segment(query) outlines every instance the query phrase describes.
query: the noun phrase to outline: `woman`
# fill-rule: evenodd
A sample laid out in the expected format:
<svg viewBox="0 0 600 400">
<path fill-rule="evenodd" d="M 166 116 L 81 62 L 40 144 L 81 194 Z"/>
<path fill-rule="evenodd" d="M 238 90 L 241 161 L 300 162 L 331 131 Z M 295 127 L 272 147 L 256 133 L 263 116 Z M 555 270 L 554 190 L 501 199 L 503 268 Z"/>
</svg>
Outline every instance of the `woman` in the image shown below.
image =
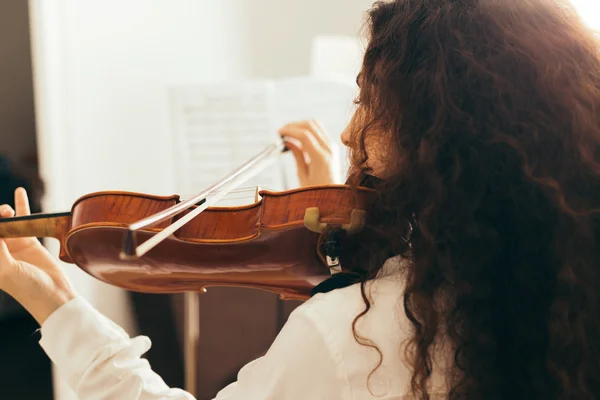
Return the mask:
<svg viewBox="0 0 600 400">
<path fill-rule="evenodd" d="M 384 240 L 367 242 L 371 247 L 351 269 L 362 282 L 315 295 L 295 311 L 265 356 L 242 368 L 238 381 L 220 392 L 217 399 L 397 399 L 411 395 L 417 398 L 512 399 L 597 398 L 600 394 L 599 246 L 600 176 L 600 62 L 598 39 L 586 29 L 567 3 L 557 0 L 401 0 L 375 4 L 369 14 L 369 39 L 359 80 L 358 108 L 341 140 L 352 149 L 354 176 L 372 175 L 379 178 L 372 216 Z M 4 241 L 0 247 L 0 286 L 24 305 L 41 324 L 42 346 L 82 399 L 191 399 L 189 394 L 167 387 L 140 357 L 149 347 L 148 338 L 131 338 L 78 297 L 52 257 L 32 239 Z M 324 164 L 326 147 L 316 129 L 303 123 L 285 127 L 280 134 L 301 140 L 294 148 L 301 174 L 311 174 L 305 160 Z M 25 193 L 17 192 L 17 214 L 28 213 Z M 11 208 L 4 206 L 2 216 L 12 216 Z"/>
</svg>

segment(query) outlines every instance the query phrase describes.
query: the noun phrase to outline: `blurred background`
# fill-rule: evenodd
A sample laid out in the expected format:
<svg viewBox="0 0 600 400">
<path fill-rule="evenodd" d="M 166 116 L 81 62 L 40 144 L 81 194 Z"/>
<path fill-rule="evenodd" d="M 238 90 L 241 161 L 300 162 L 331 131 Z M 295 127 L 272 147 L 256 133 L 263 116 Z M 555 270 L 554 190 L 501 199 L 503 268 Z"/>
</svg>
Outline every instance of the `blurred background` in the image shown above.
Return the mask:
<svg viewBox="0 0 600 400">
<path fill-rule="evenodd" d="M 12 204 L 12 191 L 19 185 L 29 189 L 34 211 L 65 211 L 82 194 L 102 190 L 122 190 L 161 194 L 199 192 L 273 139 L 278 124 L 305 117 L 323 119 L 335 143 L 349 115 L 362 50 L 361 27 L 371 0 L 28 0 L 0 0 L 0 202 Z M 220 287 L 200 296 L 197 398 L 210 400 L 220 388 L 233 381 L 240 367 L 265 352 L 297 302 L 283 302 L 270 293 Z M 132 334 L 147 334 L 154 343 L 146 358 L 170 386 L 184 387 L 183 295 L 145 295 L 127 292 L 96 281 L 70 265 L 64 265 L 80 294 Z M 76 399 L 39 349 L 36 323 L 8 297 L 0 293 L 0 399 Z M 289 158 L 278 164 L 280 173 L 258 176 L 254 182 L 276 190 L 295 186 L 294 175 Z M 599 7 L 594 0 L 574 0 L 585 21 L 595 28 L 600 27 Z M 338 148 L 339 177 L 344 180 L 344 150 Z M 58 246 L 50 239 L 44 243 L 55 253 Z M 233 144 L 246 143 L 241 151 Z"/>
</svg>

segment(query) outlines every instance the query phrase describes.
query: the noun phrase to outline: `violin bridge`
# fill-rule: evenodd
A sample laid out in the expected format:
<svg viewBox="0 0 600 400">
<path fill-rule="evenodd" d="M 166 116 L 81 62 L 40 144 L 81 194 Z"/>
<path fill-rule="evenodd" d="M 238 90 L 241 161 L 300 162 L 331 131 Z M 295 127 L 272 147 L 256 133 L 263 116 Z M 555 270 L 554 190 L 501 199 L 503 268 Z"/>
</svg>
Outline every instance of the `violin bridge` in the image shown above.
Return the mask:
<svg viewBox="0 0 600 400">
<path fill-rule="evenodd" d="M 135 242 L 134 233 L 130 231 L 127 231 L 124 241 L 122 250 L 120 254 L 120 260 L 132 260 L 137 259 Z"/>
</svg>

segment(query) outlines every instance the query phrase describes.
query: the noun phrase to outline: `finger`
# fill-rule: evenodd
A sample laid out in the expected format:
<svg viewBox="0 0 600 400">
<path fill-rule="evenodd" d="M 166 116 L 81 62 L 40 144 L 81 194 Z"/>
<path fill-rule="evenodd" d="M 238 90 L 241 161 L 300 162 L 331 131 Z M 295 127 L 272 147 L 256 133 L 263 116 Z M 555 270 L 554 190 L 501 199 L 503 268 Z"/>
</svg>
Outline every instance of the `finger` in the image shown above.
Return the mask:
<svg viewBox="0 0 600 400">
<path fill-rule="evenodd" d="M 280 130 L 288 130 L 292 129 L 297 130 L 306 130 L 319 145 L 324 151 L 331 153 L 331 149 L 328 143 L 328 139 L 323 128 L 314 121 L 301 121 L 284 125 Z"/>
<path fill-rule="evenodd" d="M 303 152 L 302 149 L 292 142 L 290 140 L 285 144 L 294 156 L 298 170 L 298 174 L 302 177 L 308 175 L 308 169 L 309 167 Z"/>
<path fill-rule="evenodd" d="M 317 120 L 310 120 L 309 123 L 317 134 L 320 139 L 321 144 L 331 153 L 331 151 L 330 140 L 326 130 L 322 124 Z"/>
<path fill-rule="evenodd" d="M 15 190 L 15 202 L 16 216 L 23 216 L 30 215 L 30 209 L 29 202 L 26 190 L 20 187 Z"/>
<path fill-rule="evenodd" d="M 8 218 L 13 217 L 15 213 L 11 206 L 7 204 L 3 204 L 5 205 L 0 206 L 0 218 Z"/>
<path fill-rule="evenodd" d="M 315 137 L 308 130 L 293 126 L 284 127 L 279 130 L 279 135 L 297 140 L 301 144 L 302 148 L 309 156 L 311 160 L 316 159 L 323 156 L 326 151 L 319 143 Z"/>
</svg>

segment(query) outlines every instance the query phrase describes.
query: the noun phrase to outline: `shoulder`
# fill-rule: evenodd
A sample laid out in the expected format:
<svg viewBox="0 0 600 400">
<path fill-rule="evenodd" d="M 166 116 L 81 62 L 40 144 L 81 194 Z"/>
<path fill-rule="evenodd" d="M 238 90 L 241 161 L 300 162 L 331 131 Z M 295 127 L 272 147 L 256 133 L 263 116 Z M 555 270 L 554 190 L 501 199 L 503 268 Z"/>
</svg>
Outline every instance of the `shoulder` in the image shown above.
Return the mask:
<svg viewBox="0 0 600 400">
<path fill-rule="evenodd" d="M 338 330 L 347 331 L 344 327 L 351 323 L 368 308 L 368 312 L 361 319 L 368 320 L 384 318 L 390 323 L 398 323 L 398 311 L 402 311 L 400 316 L 404 315 L 403 310 L 404 275 L 402 273 L 404 264 L 396 259 L 389 259 L 377 278 L 362 285 L 357 284 L 325 293 L 320 293 L 314 296 L 299 307 L 294 312 L 312 320 L 317 325 L 322 326 L 325 331 Z"/>
<path fill-rule="evenodd" d="M 400 355 L 403 341 L 410 336 L 410 328 L 403 309 L 403 279 L 399 273 L 385 275 L 362 285 L 358 284 L 316 295 L 297 308 L 290 316 L 290 320 L 305 320 L 326 345 L 328 355 L 338 364 L 355 394 L 360 394 L 359 398 L 372 398 L 373 394 L 378 392 L 397 395 L 404 393 L 406 380 L 402 377 L 409 379 L 409 372 Z M 381 360 L 383 365 L 377 368 Z"/>
</svg>

